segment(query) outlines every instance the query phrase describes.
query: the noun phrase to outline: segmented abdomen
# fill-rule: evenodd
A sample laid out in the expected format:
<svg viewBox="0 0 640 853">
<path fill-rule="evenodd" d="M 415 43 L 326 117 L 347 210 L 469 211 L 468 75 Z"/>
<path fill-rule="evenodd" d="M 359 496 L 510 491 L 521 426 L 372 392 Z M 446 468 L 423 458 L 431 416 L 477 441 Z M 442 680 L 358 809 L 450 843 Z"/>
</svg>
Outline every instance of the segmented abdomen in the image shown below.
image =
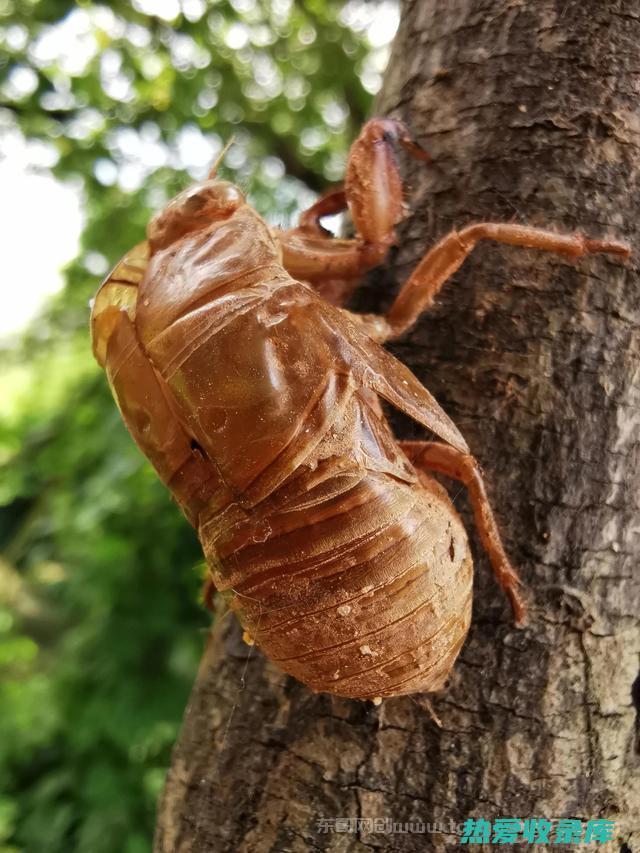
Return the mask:
<svg viewBox="0 0 640 853">
<path fill-rule="evenodd" d="M 286 671 L 315 690 L 356 698 L 387 696 L 437 689 L 444 681 L 467 634 L 471 608 L 472 563 L 465 531 L 442 486 L 427 477 L 419 480 L 405 459 L 399 454 L 386 420 L 373 411 L 365 399 L 355 394 L 343 416 L 303 465 L 299 466 L 273 495 L 249 511 L 234 504 L 213 517 L 202 516 L 199 533 L 217 585 L 265 655 Z"/>
</svg>

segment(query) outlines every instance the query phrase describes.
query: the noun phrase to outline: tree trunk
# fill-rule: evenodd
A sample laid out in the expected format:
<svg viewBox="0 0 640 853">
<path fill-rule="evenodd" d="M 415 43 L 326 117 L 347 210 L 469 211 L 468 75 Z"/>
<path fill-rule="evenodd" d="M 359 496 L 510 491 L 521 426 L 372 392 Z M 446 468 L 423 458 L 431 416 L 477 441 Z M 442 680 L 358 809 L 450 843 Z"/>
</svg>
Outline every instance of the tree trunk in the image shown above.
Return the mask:
<svg viewBox="0 0 640 853">
<path fill-rule="evenodd" d="M 461 429 L 483 466 L 508 551 L 527 584 L 531 610 L 528 628 L 515 630 L 508 607 L 477 547 L 473 627 L 446 689 L 432 699 L 441 729 L 413 696 L 389 700 L 381 706 L 312 694 L 241 643 L 233 616 L 219 619 L 205 653 L 161 803 L 155 849 L 159 853 L 246 851 L 454 850 L 465 818 L 536 817 L 616 820 L 615 839 L 598 850 L 640 851 L 640 577 L 635 569 L 640 550 L 637 499 L 640 482 L 638 458 L 640 294 L 636 275 L 640 125 L 640 0 L 601 3 L 594 0 L 458 0 L 449 4 L 424 0 L 406 4 L 377 113 L 402 117 L 435 158 L 435 166 L 405 162 L 412 213 L 400 230 L 400 248 L 360 293 L 358 309 L 382 308 L 427 247 L 450 228 L 481 220 L 509 220 L 629 240 L 636 251 L 631 263 L 603 257 L 574 261 L 521 249 L 483 244 L 445 288 L 431 311 L 394 351 L 427 385 Z M 429 834 L 392 832 L 387 823 L 321 824 L 339 818 L 423 820 Z M 420 428 L 396 417 L 399 437 L 419 438 Z M 463 495 L 459 496 L 471 538 L 477 542 Z"/>
</svg>

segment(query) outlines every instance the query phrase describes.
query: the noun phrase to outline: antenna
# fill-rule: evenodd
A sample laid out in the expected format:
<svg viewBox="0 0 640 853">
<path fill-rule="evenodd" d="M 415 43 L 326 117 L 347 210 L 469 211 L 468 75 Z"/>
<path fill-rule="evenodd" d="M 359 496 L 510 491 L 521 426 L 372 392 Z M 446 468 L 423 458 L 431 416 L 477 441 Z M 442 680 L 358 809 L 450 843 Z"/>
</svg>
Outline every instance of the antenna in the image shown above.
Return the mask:
<svg viewBox="0 0 640 853">
<path fill-rule="evenodd" d="M 235 136 L 232 135 L 218 156 L 213 165 L 213 166 L 208 175 L 208 179 L 212 179 L 216 177 L 216 173 L 222 162 L 225 156 L 235 140 Z"/>
</svg>

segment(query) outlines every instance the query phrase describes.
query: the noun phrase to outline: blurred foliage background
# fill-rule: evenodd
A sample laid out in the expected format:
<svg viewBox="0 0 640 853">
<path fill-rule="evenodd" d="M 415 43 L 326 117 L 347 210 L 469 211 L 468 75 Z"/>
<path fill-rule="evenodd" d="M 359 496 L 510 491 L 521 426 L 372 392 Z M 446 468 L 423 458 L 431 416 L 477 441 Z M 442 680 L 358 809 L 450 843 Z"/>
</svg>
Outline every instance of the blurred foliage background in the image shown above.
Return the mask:
<svg viewBox="0 0 640 853">
<path fill-rule="evenodd" d="M 201 557 L 197 539 L 125 432 L 104 379 L 89 351 L 88 303 L 104 273 L 140 238 L 151 212 L 192 179 L 202 177 L 227 139 L 236 136 L 222 172 L 248 191 L 251 202 L 274 224 L 287 223 L 325 187 L 342 177 L 347 148 L 366 116 L 380 83 L 396 15 L 394 3 L 272 0 L 138 0 L 105 4 L 59 0 L 0 0 L 0 142 L 17 138 L 29 151 L 32 167 L 73 185 L 81 196 L 85 222 L 77 258 L 65 269 L 65 285 L 20 338 L 0 345 L 0 853 L 85 853 L 142 853 L 151 849 L 155 807 L 210 620 L 200 601 Z M 5 272 L 3 289 L 20 287 L 19 271 Z"/>
</svg>

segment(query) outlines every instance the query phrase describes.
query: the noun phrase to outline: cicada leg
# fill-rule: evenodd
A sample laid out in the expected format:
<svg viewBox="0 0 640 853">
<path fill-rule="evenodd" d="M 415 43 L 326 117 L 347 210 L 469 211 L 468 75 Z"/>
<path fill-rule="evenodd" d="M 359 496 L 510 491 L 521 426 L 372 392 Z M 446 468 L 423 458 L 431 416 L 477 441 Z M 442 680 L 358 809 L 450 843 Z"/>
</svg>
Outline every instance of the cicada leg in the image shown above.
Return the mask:
<svg viewBox="0 0 640 853">
<path fill-rule="evenodd" d="M 573 257 L 604 253 L 627 256 L 631 253 L 628 246 L 617 241 L 589 239 L 578 233 L 566 235 L 514 223 L 484 223 L 471 225 L 459 231 L 450 232 L 428 251 L 405 283 L 385 318 L 389 326 L 389 339 L 398 337 L 408 330 L 416 321 L 421 313 L 427 309 L 443 285 L 460 267 L 481 240 L 492 240 L 500 243 L 552 252 Z"/>
<path fill-rule="evenodd" d="M 626 244 L 612 240 L 599 240 L 587 238 L 578 233 L 566 235 L 512 223 L 478 223 L 448 234 L 427 252 L 402 287 L 397 297 L 386 315 L 368 315 L 361 324 L 376 341 L 381 342 L 398 338 L 412 327 L 423 312 L 428 309 L 444 284 L 460 267 L 481 240 L 490 240 L 509 245 L 536 249 L 573 257 L 605 253 L 628 257 L 631 251 Z"/>
<path fill-rule="evenodd" d="M 345 212 L 348 208 L 344 186 L 329 190 L 325 193 L 312 205 L 300 215 L 299 224 L 295 231 L 330 239 L 334 238 L 332 233 L 323 227 L 321 223 L 322 218 Z"/>
<path fill-rule="evenodd" d="M 202 595 L 203 601 L 207 609 L 212 612 L 215 612 L 215 603 L 216 587 L 212 576 L 209 574 L 204 582 L 202 590 Z"/>
<path fill-rule="evenodd" d="M 368 122 L 350 150 L 344 189 L 331 190 L 301 216 L 300 227 L 276 233 L 282 247 L 284 265 L 293 277 L 309 282 L 334 304 L 343 305 L 364 272 L 380 264 L 395 239 L 395 227 L 404 216 L 401 180 L 393 149 L 395 142 L 401 144 L 415 157 L 428 160 L 428 156 L 411 138 L 403 124 L 395 120 L 378 118 Z M 629 256 L 629 247 L 617 241 L 589 239 L 578 233 L 567 235 L 514 223 L 481 222 L 447 234 L 426 253 L 402 288 L 387 315 L 369 323 L 372 337 L 381 342 L 398 337 L 407 331 L 430 305 L 443 285 L 460 267 L 480 241 L 487 240 L 577 257 L 602 253 Z M 348 240 L 334 238 L 320 226 L 320 218 L 339 212 L 349 208 L 357 236 Z"/>
<path fill-rule="evenodd" d="M 394 143 L 402 144 L 415 157 L 428 160 L 428 155 L 412 140 L 403 124 L 397 120 L 377 118 L 368 122 L 350 150 L 344 189 L 333 190 L 323 196 L 308 210 L 302 213 L 299 227 L 276 233 L 282 248 L 284 266 L 294 278 L 309 282 L 334 304 L 343 304 L 355 287 L 362 274 L 380 263 L 395 240 L 395 227 L 404 215 L 401 180 L 394 152 Z M 352 240 L 335 238 L 319 223 L 322 217 L 346 210 L 350 210 L 356 234 Z"/>
<path fill-rule="evenodd" d="M 424 441 L 402 441 L 398 443 L 403 451 L 417 468 L 426 472 L 437 472 L 463 483 L 467 489 L 473 509 L 476 524 L 482 544 L 490 560 L 496 579 L 510 600 L 516 623 L 521 624 L 525 622 L 527 609 L 520 592 L 521 580 L 509 560 L 504 549 L 495 517 L 488 498 L 480 466 L 473 456 L 441 443 Z"/>
</svg>

